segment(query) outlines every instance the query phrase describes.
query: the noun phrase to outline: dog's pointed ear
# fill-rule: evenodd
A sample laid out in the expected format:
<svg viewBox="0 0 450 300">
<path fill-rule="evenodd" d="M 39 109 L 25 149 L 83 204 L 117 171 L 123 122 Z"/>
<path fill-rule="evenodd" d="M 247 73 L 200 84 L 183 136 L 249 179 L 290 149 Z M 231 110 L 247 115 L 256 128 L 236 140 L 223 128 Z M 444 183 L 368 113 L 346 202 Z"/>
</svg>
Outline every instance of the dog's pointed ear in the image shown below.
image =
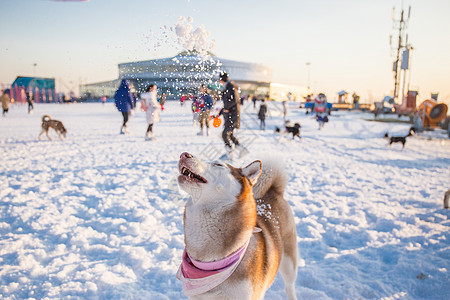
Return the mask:
<svg viewBox="0 0 450 300">
<path fill-rule="evenodd" d="M 242 172 L 245 177 L 248 178 L 252 186 L 253 185 L 257 182 L 257 181 L 260 175 L 261 175 L 262 167 L 262 162 L 259 160 L 255 160 L 255 161 L 249 164 L 249 165 L 242 169 Z"/>
</svg>

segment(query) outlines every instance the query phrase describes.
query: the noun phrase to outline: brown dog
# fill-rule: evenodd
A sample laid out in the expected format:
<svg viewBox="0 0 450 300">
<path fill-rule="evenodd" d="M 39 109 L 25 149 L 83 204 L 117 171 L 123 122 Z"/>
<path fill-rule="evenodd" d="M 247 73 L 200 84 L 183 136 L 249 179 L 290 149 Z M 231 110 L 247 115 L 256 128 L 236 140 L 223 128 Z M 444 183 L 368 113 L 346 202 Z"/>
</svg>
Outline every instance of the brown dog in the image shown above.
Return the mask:
<svg viewBox="0 0 450 300">
<path fill-rule="evenodd" d="M 38 139 L 40 140 L 43 133 L 45 132 L 49 140 L 52 140 L 49 135 L 49 129 L 52 128 L 57 132 L 60 139 L 62 140 L 61 134 L 65 137 L 67 132 L 62 122 L 57 120 L 53 120 L 49 115 L 44 115 L 42 118 L 42 131 L 39 136 Z"/>
</svg>

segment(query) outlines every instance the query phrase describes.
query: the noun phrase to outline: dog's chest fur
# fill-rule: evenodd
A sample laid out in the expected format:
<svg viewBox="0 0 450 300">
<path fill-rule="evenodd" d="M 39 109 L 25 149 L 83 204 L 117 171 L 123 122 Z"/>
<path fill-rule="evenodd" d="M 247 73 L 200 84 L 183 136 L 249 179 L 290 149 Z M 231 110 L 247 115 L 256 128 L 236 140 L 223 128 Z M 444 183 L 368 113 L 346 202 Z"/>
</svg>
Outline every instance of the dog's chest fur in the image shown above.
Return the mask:
<svg viewBox="0 0 450 300">
<path fill-rule="evenodd" d="M 220 204 L 192 205 L 186 207 L 184 220 L 185 228 L 185 241 L 187 251 L 196 259 L 202 261 L 212 261 L 220 259 L 229 255 L 239 248 L 250 238 L 254 225 L 252 218 L 247 218 L 245 208 L 238 205 L 234 205 L 220 206 Z"/>
</svg>

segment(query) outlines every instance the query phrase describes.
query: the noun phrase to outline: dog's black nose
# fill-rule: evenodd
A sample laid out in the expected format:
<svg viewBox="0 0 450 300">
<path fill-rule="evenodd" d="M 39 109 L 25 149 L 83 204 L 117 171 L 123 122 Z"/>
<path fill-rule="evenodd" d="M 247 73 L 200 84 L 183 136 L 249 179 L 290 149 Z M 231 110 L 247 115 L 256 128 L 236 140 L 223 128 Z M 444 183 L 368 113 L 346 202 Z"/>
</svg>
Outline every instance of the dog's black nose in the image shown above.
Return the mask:
<svg viewBox="0 0 450 300">
<path fill-rule="evenodd" d="M 186 152 L 183 152 L 180 157 L 181 158 L 183 157 L 190 158 L 194 157 L 190 154 Z"/>
</svg>

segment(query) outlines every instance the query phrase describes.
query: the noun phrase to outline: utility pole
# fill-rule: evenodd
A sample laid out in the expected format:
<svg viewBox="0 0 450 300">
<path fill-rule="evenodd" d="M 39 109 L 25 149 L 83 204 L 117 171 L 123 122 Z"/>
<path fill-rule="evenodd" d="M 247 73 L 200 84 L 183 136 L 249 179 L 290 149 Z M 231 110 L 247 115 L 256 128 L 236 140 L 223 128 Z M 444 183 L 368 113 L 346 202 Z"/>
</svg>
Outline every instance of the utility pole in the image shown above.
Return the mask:
<svg viewBox="0 0 450 300">
<path fill-rule="evenodd" d="M 411 47 L 407 43 L 408 38 L 406 33 L 406 38 L 404 38 L 405 32 L 409 21 L 411 8 L 410 6 L 409 8 L 407 20 L 405 17 L 403 7 L 402 8 L 400 18 L 398 22 L 398 44 L 397 48 L 396 59 L 393 64 L 394 78 L 394 92 L 393 96 L 394 100 L 398 99 L 400 87 L 401 78 L 401 71 L 402 69 L 400 61 L 400 57 L 404 49 L 408 49 Z M 393 13 L 392 18 L 394 22 L 394 27 L 396 22 L 394 18 L 395 9 L 393 9 Z M 406 69 L 405 71 L 403 76 L 406 76 Z M 391 37 L 391 44 L 392 42 L 392 35 Z M 392 48 L 392 43 L 391 46 Z"/>
<path fill-rule="evenodd" d="M 404 13 L 402 9 L 401 16 L 399 27 L 398 47 L 397 50 L 397 56 L 393 66 L 393 69 L 395 73 L 394 78 L 395 83 L 394 86 L 394 93 L 393 98 L 396 99 L 397 97 L 398 88 L 399 82 L 399 71 L 398 73 L 399 67 L 400 53 L 402 46 L 402 39 L 403 19 L 403 15 Z"/>
</svg>

